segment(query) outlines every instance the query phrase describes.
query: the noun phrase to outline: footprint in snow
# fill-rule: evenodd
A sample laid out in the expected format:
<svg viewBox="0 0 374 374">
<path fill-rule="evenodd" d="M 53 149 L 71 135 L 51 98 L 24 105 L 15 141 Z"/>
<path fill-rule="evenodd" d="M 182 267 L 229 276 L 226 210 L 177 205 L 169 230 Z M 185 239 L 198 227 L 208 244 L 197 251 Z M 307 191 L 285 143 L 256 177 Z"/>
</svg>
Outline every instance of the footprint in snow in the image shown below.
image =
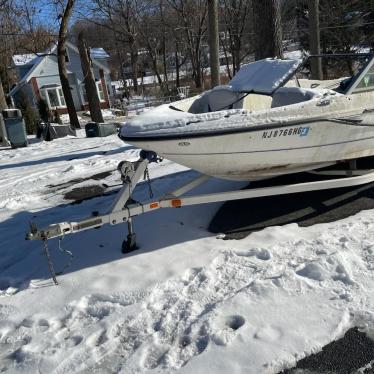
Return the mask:
<svg viewBox="0 0 374 374">
<path fill-rule="evenodd" d="M 48 321 L 45 319 L 40 319 L 37 324 L 38 328 L 39 331 L 44 332 L 48 330 L 50 326 Z"/>
<path fill-rule="evenodd" d="M 212 327 L 215 331 L 211 336 L 213 341 L 216 345 L 220 345 L 224 346 L 230 343 L 236 335 L 236 331 L 240 329 L 241 327 L 245 325 L 245 318 L 239 315 L 231 315 L 226 317 L 222 316 L 220 317 L 214 322 Z"/>
<path fill-rule="evenodd" d="M 86 343 L 88 346 L 95 347 L 101 346 L 103 344 L 107 341 L 108 341 L 108 338 L 105 330 L 101 330 L 103 331 L 96 332 L 91 335 L 86 339 Z"/>
<path fill-rule="evenodd" d="M 82 342 L 83 338 L 83 337 L 79 335 L 75 335 L 70 337 L 65 338 L 65 340 L 64 345 L 63 343 L 64 348 L 72 348 L 78 345 Z"/>
<path fill-rule="evenodd" d="M 227 327 L 231 328 L 234 331 L 238 330 L 241 327 L 245 324 L 245 318 L 239 315 L 233 315 L 231 316 L 226 317 L 225 323 Z"/>
<path fill-rule="evenodd" d="M 22 320 L 22 322 L 21 322 L 19 327 L 24 327 L 29 329 L 30 327 L 31 329 L 34 324 L 34 321 L 30 319 L 26 318 L 27 319 Z"/>
<path fill-rule="evenodd" d="M 327 277 L 326 271 L 318 264 L 314 263 L 308 263 L 301 269 L 297 271 L 296 272 L 297 275 L 307 278 L 318 281 L 322 281 L 326 279 Z"/>
<path fill-rule="evenodd" d="M 275 342 L 279 340 L 280 340 L 283 335 L 282 331 L 279 329 L 275 327 L 269 325 L 265 326 L 264 326 L 258 330 L 257 331 L 254 335 L 254 339 L 262 340 L 266 342 Z"/>
<path fill-rule="evenodd" d="M 15 363 L 19 364 L 23 362 L 27 359 L 27 355 L 22 348 L 23 347 L 20 347 L 9 355 L 8 358 L 9 359 L 12 361 L 17 362 Z"/>
<path fill-rule="evenodd" d="M 170 347 L 165 345 L 153 345 L 153 346 L 147 349 L 144 355 L 143 362 L 143 367 L 149 369 L 154 369 L 161 365 L 165 357 L 165 356 L 168 352 Z"/>
</svg>

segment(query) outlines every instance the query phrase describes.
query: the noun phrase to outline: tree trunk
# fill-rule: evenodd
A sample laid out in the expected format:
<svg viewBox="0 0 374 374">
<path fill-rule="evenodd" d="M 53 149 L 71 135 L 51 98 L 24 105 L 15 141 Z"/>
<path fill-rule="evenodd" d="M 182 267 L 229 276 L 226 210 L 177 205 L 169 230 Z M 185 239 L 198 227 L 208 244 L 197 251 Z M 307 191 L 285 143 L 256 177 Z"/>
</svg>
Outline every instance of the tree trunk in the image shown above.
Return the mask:
<svg viewBox="0 0 374 374">
<path fill-rule="evenodd" d="M 93 122 L 104 122 L 100 106 L 100 102 L 96 86 L 94 74 L 92 68 L 92 62 L 88 53 L 84 38 L 83 31 L 80 31 L 78 35 L 78 46 L 80 57 L 82 70 L 84 78 L 84 83 L 89 106 L 91 118 Z"/>
<path fill-rule="evenodd" d="M 164 79 L 164 86 L 167 93 L 169 90 L 168 74 L 166 54 L 166 43 L 165 32 L 163 35 L 163 41 L 162 45 L 163 53 L 163 61 Z"/>
<path fill-rule="evenodd" d="M 254 24 L 256 38 L 255 43 L 255 59 L 257 60 L 274 57 L 282 58 L 283 55 L 282 50 L 282 32 L 281 25 L 280 4 L 280 0 L 253 0 Z"/>
<path fill-rule="evenodd" d="M 178 43 L 176 40 L 175 51 L 175 59 L 176 77 L 176 87 L 178 88 L 180 85 L 180 69 L 178 53 L 179 53 Z"/>
<path fill-rule="evenodd" d="M 162 27 L 162 46 L 163 62 L 164 78 L 164 82 L 165 92 L 169 92 L 168 71 L 167 67 L 166 42 L 166 23 L 164 17 L 164 4 L 162 0 L 161 0 L 159 4 L 160 8 L 161 21 Z"/>
<path fill-rule="evenodd" d="M 309 32 L 310 52 L 312 55 L 316 55 L 320 54 L 320 40 L 319 17 L 319 0 L 308 0 L 309 22 Z M 311 58 L 311 79 L 321 80 L 323 79 L 322 64 L 321 58 Z"/>
<path fill-rule="evenodd" d="M 138 80 L 137 82 L 138 74 L 138 70 L 137 57 L 137 53 L 135 53 L 131 52 L 131 57 L 130 55 L 131 62 L 132 72 L 133 88 L 135 93 L 139 92 L 138 91 Z"/>
<path fill-rule="evenodd" d="M 58 38 L 57 52 L 57 56 L 59 73 L 62 89 L 66 104 L 69 116 L 71 126 L 75 128 L 80 128 L 79 122 L 75 108 L 73 99 L 70 88 L 66 66 L 65 58 L 66 52 L 66 44 L 68 24 L 71 15 L 75 0 L 68 0 L 66 7 L 62 16 L 61 21 Z"/>
<path fill-rule="evenodd" d="M 1 111 L 8 108 L 4 92 L 2 84 L 1 77 L 0 78 L 0 111 Z"/>
<path fill-rule="evenodd" d="M 208 18 L 209 40 L 210 61 L 211 77 L 211 88 L 220 85 L 220 72 L 219 51 L 218 18 L 218 0 L 208 0 Z"/>
<path fill-rule="evenodd" d="M 157 57 L 151 50 L 149 45 L 149 50 L 148 50 L 152 64 L 153 68 L 153 71 L 156 76 L 161 92 L 162 91 L 164 90 L 164 84 L 159 72 L 157 62 Z"/>
</svg>

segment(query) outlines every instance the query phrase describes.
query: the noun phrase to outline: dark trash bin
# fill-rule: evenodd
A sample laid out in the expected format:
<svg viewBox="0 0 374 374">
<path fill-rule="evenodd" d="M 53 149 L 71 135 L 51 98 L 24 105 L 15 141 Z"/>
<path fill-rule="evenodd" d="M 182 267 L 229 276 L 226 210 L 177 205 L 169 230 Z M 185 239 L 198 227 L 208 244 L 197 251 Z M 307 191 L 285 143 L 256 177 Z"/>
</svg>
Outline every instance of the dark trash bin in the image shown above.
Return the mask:
<svg viewBox="0 0 374 374">
<path fill-rule="evenodd" d="M 2 111 L 3 119 L 4 119 L 7 136 L 12 148 L 27 147 L 28 144 L 25 124 L 20 110 L 16 109 L 6 109 Z"/>
<path fill-rule="evenodd" d="M 54 139 L 65 137 L 69 135 L 74 136 L 76 136 L 76 130 L 71 127 L 70 124 L 45 123 L 43 121 L 40 125 L 40 127 L 44 141 L 51 141 Z"/>
<path fill-rule="evenodd" d="M 118 132 L 117 127 L 115 124 L 111 123 L 104 123 L 88 122 L 85 127 L 86 137 L 104 137 L 109 136 Z"/>
</svg>

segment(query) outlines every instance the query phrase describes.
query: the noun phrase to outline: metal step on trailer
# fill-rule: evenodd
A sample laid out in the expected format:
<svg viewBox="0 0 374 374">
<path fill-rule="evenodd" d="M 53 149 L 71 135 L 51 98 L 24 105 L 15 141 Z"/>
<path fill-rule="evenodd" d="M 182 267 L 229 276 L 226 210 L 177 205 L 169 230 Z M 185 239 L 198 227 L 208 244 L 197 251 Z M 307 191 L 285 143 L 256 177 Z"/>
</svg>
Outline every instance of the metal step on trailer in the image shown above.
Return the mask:
<svg viewBox="0 0 374 374">
<path fill-rule="evenodd" d="M 337 175 L 342 177 L 335 179 L 331 179 L 284 185 L 206 194 L 183 196 L 188 192 L 210 179 L 208 175 L 201 175 L 174 191 L 156 199 L 145 202 L 136 202 L 131 198 L 133 189 L 140 180 L 148 175 L 147 167 L 150 162 L 156 162 L 161 161 L 154 152 L 142 151 L 139 160 L 135 162 L 122 161 L 118 166 L 123 184 L 116 198 L 106 213 L 93 212 L 91 216 L 75 222 L 65 222 L 53 224 L 40 229 L 33 223 L 30 224 L 30 230 L 26 236 L 26 240 L 42 240 L 47 257 L 49 257 L 47 243 L 47 239 L 62 238 L 66 235 L 101 227 L 106 224 L 115 225 L 126 222 L 128 226 L 128 234 L 122 245 L 122 253 L 129 253 L 136 248 L 136 236 L 133 229 L 132 220 L 135 216 L 162 208 L 179 208 L 185 206 L 210 203 L 279 195 L 357 186 L 366 184 L 374 181 L 374 169 L 338 171 L 332 170 L 319 172 L 315 170 L 314 174 L 328 175 Z"/>
</svg>

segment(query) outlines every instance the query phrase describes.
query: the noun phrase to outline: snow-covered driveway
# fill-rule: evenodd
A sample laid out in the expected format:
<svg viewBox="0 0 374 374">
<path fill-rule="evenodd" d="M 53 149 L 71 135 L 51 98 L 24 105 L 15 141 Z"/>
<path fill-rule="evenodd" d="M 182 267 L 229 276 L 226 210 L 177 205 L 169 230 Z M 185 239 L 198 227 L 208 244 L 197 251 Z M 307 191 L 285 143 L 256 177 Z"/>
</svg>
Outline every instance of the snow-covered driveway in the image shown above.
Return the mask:
<svg viewBox="0 0 374 374">
<path fill-rule="evenodd" d="M 154 212 L 135 218 L 135 228 L 140 249 L 126 256 L 120 253 L 121 243 L 128 233 L 125 225 L 101 228 L 66 237 L 61 246 L 75 255 L 69 268 L 69 257 L 59 249 L 57 240 L 49 241 L 56 270 L 65 270 L 58 278 L 60 285 L 54 286 L 49 277 L 48 268 L 40 242 L 26 242 L 24 238 L 29 219 L 36 221 L 40 226 L 86 216 L 95 210 L 104 210 L 114 195 L 100 197 L 74 205 L 63 199 L 63 194 L 75 187 L 101 183 L 114 184 L 119 183 L 115 168 L 122 159 L 136 160 L 139 151 L 114 137 L 85 139 L 81 133 L 79 138 L 68 138 L 33 144 L 23 149 L 0 151 L 0 371 L 12 373 L 72 373 L 77 372 L 118 373 L 173 372 L 192 373 L 275 373 L 340 336 L 354 324 L 371 333 L 374 329 L 374 211 L 365 211 L 353 217 L 333 223 L 300 228 L 295 224 L 269 228 L 240 240 L 225 240 L 205 230 L 219 205 L 214 204 Z M 193 176 L 194 172 L 168 161 L 149 167 L 155 195 L 174 188 Z M 214 180 L 201 187 L 199 191 L 219 191 L 242 187 L 240 183 Z M 142 183 L 137 194 L 138 198 L 147 198 L 148 186 Z M 103 180 L 97 177 L 102 172 Z"/>
</svg>

